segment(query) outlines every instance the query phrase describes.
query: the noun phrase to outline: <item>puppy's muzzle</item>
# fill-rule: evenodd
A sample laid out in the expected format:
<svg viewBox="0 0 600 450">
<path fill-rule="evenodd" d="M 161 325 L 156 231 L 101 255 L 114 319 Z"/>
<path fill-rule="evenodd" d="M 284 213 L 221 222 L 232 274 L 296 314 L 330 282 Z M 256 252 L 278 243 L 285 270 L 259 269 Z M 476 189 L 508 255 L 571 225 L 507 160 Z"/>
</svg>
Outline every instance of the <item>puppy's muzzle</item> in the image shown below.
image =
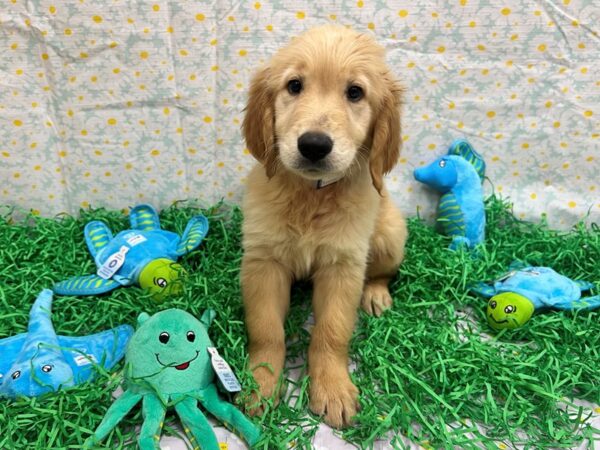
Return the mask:
<svg viewBox="0 0 600 450">
<path fill-rule="evenodd" d="M 326 157 L 332 150 L 333 146 L 333 141 L 327 134 L 316 132 L 306 132 L 299 137 L 297 144 L 299 152 L 301 153 L 303 157 L 314 163 L 319 161 Z"/>
</svg>

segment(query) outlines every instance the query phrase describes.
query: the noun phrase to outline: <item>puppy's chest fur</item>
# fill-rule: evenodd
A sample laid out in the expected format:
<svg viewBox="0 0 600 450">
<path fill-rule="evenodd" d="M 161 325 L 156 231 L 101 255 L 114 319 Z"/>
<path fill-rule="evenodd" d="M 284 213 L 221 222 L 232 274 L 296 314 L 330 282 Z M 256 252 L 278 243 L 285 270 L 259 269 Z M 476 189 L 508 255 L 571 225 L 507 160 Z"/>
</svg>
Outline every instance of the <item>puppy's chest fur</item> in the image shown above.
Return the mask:
<svg viewBox="0 0 600 450">
<path fill-rule="evenodd" d="M 262 255 L 266 251 L 272 257 L 291 269 L 297 278 L 304 278 L 321 266 L 347 262 L 355 264 L 366 264 L 370 238 L 373 232 L 379 204 L 379 197 L 369 183 L 363 186 L 359 182 L 352 185 L 340 183 L 321 189 L 309 188 L 305 185 L 292 185 L 284 180 L 273 178 L 265 184 L 261 183 L 250 185 L 246 200 L 244 230 L 246 253 L 258 249 Z M 360 190 L 361 194 L 357 197 L 356 190 Z"/>
</svg>

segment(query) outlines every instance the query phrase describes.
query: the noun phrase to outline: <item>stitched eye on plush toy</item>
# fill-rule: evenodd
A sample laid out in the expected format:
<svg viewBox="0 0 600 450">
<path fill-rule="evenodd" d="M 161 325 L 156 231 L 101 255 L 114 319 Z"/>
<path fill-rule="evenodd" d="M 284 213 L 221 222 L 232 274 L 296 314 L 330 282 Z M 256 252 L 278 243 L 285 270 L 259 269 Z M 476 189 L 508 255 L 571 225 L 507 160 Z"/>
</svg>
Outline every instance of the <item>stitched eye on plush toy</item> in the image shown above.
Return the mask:
<svg viewBox="0 0 600 450">
<path fill-rule="evenodd" d="M 187 334 L 187 340 L 190 342 L 194 342 L 195 340 L 195 333 L 191 331 L 190 330 Z"/>
<path fill-rule="evenodd" d="M 489 305 L 491 309 L 495 309 L 497 305 L 496 301 L 491 301 L 490 300 Z"/>
<path fill-rule="evenodd" d="M 161 332 L 159 336 L 159 340 L 162 344 L 166 344 L 169 342 L 170 336 L 167 332 Z"/>
<path fill-rule="evenodd" d="M 162 288 L 166 287 L 167 285 L 168 284 L 166 279 L 162 278 L 156 278 L 158 279 L 154 279 L 154 283 L 158 286 Z"/>
<path fill-rule="evenodd" d="M 508 314 L 512 313 L 516 311 L 516 307 L 512 305 L 507 305 L 504 309 L 504 311 L 507 315 Z"/>
<path fill-rule="evenodd" d="M 444 160 L 440 160 L 439 165 L 442 169 L 443 168 L 446 166 L 446 161 Z"/>
<path fill-rule="evenodd" d="M 21 371 L 17 370 L 18 371 L 13 372 L 11 376 L 13 380 L 15 380 L 19 378 L 21 374 Z"/>
<path fill-rule="evenodd" d="M 52 365 L 44 365 L 41 370 L 46 373 L 48 373 L 52 371 L 53 367 Z"/>
</svg>

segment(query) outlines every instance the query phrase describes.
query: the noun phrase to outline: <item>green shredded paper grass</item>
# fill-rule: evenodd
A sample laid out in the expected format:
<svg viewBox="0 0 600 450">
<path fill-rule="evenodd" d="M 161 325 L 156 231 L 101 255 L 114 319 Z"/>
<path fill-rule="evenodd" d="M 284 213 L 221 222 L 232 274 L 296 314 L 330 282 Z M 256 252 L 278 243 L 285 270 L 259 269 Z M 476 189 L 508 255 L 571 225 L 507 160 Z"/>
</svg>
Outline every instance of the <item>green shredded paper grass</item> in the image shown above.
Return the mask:
<svg viewBox="0 0 600 450">
<path fill-rule="evenodd" d="M 379 319 L 361 313 L 349 352 L 356 365 L 352 378 L 360 390 L 361 409 L 354 426 L 340 432 L 340 436 L 360 448 L 372 448 L 378 439 L 388 439 L 392 448 L 405 448 L 409 440 L 425 448 L 570 448 L 600 440 L 600 432 L 589 423 L 592 408 L 573 404 L 574 398 L 600 405 L 600 312 L 550 312 L 535 315 L 523 329 L 493 334 L 485 321 L 485 300 L 469 293 L 467 287 L 474 281 L 496 279 L 515 260 L 552 267 L 563 275 L 600 284 L 600 228 L 579 225 L 567 232 L 550 231 L 544 224 L 525 223 L 515 218 L 507 202 L 491 196 L 487 201 L 487 243 L 477 256 L 447 250 L 448 240 L 418 218 L 410 219 L 406 258 L 391 286 L 394 306 Z M 139 312 L 153 313 L 166 308 L 182 308 L 199 317 L 207 307 L 218 313 L 210 331 L 211 338 L 238 375 L 247 392 L 252 388 L 252 379 L 246 368 L 246 339 L 239 285 L 241 212 L 235 207 L 219 205 L 204 211 L 212 227 L 202 246 L 180 260 L 188 271 L 185 292 L 158 304 L 138 287 L 121 288 L 108 295 L 93 297 L 55 297 L 52 315 L 57 334 L 86 335 L 126 323 L 134 325 Z M 80 217 L 10 219 L 10 210 L 0 222 L 0 339 L 26 331 L 30 307 L 39 291 L 65 278 L 96 271 L 83 239 L 83 226 L 92 219 L 105 220 L 115 232 L 129 227 L 122 211 L 83 210 Z M 101 372 L 93 382 L 38 398 L 0 401 L 0 449 L 79 448 L 98 425 L 113 400 L 112 393 L 120 384 L 122 363 L 109 373 Z M 263 427 L 264 437 L 256 448 L 267 449 L 292 448 L 309 449 L 320 420 L 308 411 L 308 379 L 304 376 L 297 380 L 295 392 L 256 421 Z M 310 336 L 304 325 L 310 313 L 310 283 L 294 286 L 291 312 L 286 324 L 290 362 L 305 357 Z M 135 448 L 136 426 L 143 423 L 139 407 L 103 443 L 108 448 Z M 161 212 L 162 228 L 182 233 L 187 222 L 199 210 L 181 203 Z M 177 417 L 169 413 L 162 435 L 179 435 Z"/>
</svg>

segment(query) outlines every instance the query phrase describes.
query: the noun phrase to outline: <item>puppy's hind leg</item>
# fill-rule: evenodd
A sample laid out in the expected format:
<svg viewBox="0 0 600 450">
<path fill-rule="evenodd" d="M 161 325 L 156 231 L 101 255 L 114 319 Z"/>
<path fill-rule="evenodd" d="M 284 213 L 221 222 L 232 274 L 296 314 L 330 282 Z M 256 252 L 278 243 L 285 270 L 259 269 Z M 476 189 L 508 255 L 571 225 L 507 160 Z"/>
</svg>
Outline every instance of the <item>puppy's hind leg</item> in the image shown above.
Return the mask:
<svg viewBox="0 0 600 450">
<path fill-rule="evenodd" d="M 404 257 L 404 248 L 408 233 L 405 221 L 401 213 L 385 193 L 381 205 L 374 233 L 371 238 L 368 265 L 361 303 L 362 308 L 370 315 L 379 316 L 392 305 L 392 299 L 388 287 L 390 281 L 395 275 Z"/>
</svg>

